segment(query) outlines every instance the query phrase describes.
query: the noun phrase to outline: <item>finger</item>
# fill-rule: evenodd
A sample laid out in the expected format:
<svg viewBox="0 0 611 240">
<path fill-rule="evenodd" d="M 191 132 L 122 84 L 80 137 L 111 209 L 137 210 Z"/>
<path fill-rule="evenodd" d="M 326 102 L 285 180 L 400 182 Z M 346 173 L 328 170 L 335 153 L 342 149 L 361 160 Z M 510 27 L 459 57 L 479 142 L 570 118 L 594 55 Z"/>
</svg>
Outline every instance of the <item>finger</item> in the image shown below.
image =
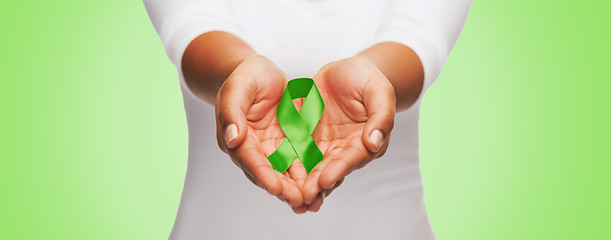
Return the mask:
<svg viewBox="0 0 611 240">
<path fill-rule="evenodd" d="M 368 115 L 368 119 L 362 134 L 363 138 L 363 143 L 370 152 L 376 153 L 383 148 L 383 145 L 387 144 L 390 134 L 394 124 L 394 119 L 396 107 L 396 99 L 394 91 L 387 79 L 385 84 L 368 84 L 363 93 L 364 104 Z"/>
<path fill-rule="evenodd" d="M 244 171 L 253 178 L 256 183 L 270 194 L 275 195 L 282 193 L 283 187 L 281 180 L 282 175 L 275 170 L 273 168 L 263 153 L 255 148 L 246 148 L 246 146 L 241 146 L 235 151 L 230 151 L 230 155 L 232 159 L 239 159 L 241 163 L 242 169 Z"/>
<path fill-rule="evenodd" d="M 283 185 L 281 181 L 274 170 L 270 167 L 263 165 L 257 165 L 253 167 L 248 171 L 253 173 L 252 174 L 256 182 L 260 183 L 260 184 L 269 194 L 273 195 L 277 195 L 283 192 Z"/>
<path fill-rule="evenodd" d="M 382 145 L 381 149 L 376 152 L 375 159 L 382 157 L 386 152 L 389 146 L 390 141 L 386 141 L 385 144 Z M 392 135 L 392 132 L 386 139 L 390 140 L 390 135 Z M 363 167 L 362 165 L 361 167 Z"/>
<path fill-rule="evenodd" d="M 302 163 L 299 159 L 296 159 L 289 168 L 287 172 L 289 173 L 290 178 L 294 180 L 298 187 L 301 189 L 303 188 L 303 185 L 308 174 L 307 173 Z"/>
<path fill-rule="evenodd" d="M 329 196 L 333 191 L 343 183 L 344 178 L 341 178 L 341 179 L 333 185 L 330 189 L 322 190 L 316 198 L 308 207 L 308 211 L 312 212 L 316 212 L 319 211 L 323 203 L 325 198 Z"/>
<path fill-rule="evenodd" d="M 345 149 L 341 151 L 331 159 L 323 171 L 321 172 L 318 183 L 321 189 L 329 189 L 333 187 L 339 180 L 349 174 L 353 171 L 359 168 L 359 166 L 363 166 L 363 162 L 368 162 L 373 159 L 373 156 L 366 150 L 362 148 L 353 146 Z"/>
<path fill-rule="evenodd" d="M 335 183 L 330 189 L 323 190 L 322 193 L 322 197 L 325 198 L 327 197 L 336 189 L 342 184 L 345 178 L 346 177 L 343 177 Z"/>
<path fill-rule="evenodd" d="M 285 199 L 288 204 L 292 207 L 295 207 L 303 205 L 303 200 L 301 192 L 295 183 L 288 178 L 277 172 L 280 177 L 281 177 L 282 181 L 282 192 L 280 193 L 281 197 Z"/>
<path fill-rule="evenodd" d="M 308 211 L 308 207 L 307 205 L 303 205 L 298 207 L 293 207 L 292 210 L 297 214 L 302 214 Z"/>
<path fill-rule="evenodd" d="M 253 176 L 249 173 L 248 172 L 243 170 L 244 175 L 246 176 L 248 180 L 252 182 L 254 184 L 262 188 L 263 188 L 263 186 L 255 180 Z"/>
<path fill-rule="evenodd" d="M 317 196 L 321 190 L 319 184 L 319 177 L 329 161 L 328 159 L 323 159 L 320 163 L 316 165 L 312 171 L 307 175 L 302 188 L 302 194 L 304 199 L 304 203 L 308 205 L 313 203 Z"/>
<path fill-rule="evenodd" d="M 223 84 L 219 91 L 219 103 L 217 107 L 218 115 L 217 124 L 217 133 L 219 145 L 223 145 L 229 148 L 235 148 L 243 142 L 246 136 L 247 130 L 246 116 L 255 98 L 257 87 L 256 82 L 251 75 L 239 74 L 232 74 Z"/>
<path fill-rule="evenodd" d="M 292 179 L 290 174 L 288 170 L 283 173 L 282 174 L 283 176 L 287 178 L 287 179 L 293 183 L 294 183 L 296 184 L 294 180 Z"/>
<path fill-rule="evenodd" d="M 315 212 L 319 211 L 323 203 L 324 199 L 323 195 L 324 194 L 320 193 L 319 194 L 313 202 L 308 207 L 307 211 L 314 212 Z"/>
</svg>

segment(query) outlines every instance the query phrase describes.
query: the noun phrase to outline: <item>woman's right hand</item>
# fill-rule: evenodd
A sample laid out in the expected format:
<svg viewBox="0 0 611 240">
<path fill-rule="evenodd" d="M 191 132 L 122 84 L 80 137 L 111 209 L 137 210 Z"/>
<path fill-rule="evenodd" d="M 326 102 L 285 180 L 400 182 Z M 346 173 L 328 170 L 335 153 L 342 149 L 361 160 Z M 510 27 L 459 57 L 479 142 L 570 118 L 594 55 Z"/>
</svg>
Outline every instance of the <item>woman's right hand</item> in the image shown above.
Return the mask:
<svg viewBox="0 0 611 240">
<path fill-rule="evenodd" d="M 272 61 L 262 56 L 255 55 L 244 59 L 223 83 L 216 96 L 215 105 L 218 144 L 221 149 L 230 156 L 233 162 L 242 169 L 247 178 L 255 184 L 284 201 L 294 208 L 303 207 L 303 199 L 300 189 L 307 174 L 298 160 L 283 175 L 275 170 L 266 157 L 275 151 L 285 137 L 276 117 L 276 110 L 288 80 L 284 72 L 279 69 Z"/>
</svg>

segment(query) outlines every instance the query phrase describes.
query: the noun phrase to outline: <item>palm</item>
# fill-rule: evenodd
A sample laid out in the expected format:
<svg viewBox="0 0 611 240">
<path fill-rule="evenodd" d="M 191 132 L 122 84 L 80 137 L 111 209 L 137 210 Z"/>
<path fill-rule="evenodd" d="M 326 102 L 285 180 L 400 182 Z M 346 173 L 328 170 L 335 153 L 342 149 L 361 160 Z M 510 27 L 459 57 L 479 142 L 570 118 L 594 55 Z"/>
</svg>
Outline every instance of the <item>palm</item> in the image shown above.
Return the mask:
<svg viewBox="0 0 611 240">
<path fill-rule="evenodd" d="M 363 144 L 362 137 L 368 114 L 361 99 L 357 97 L 347 97 L 349 92 L 360 92 L 356 90 L 365 84 L 365 79 L 346 78 L 340 71 L 336 74 L 317 75 L 314 78 L 326 106 L 312 136 L 325 157 L 319 165 L 324 166 L 327 162 L 335 160 L 347 160 L 339 157 L 350 156 L 356 158 L 364 158 L 370 154 Z M 278 122 L 276 113 L 280 97 L 279 92 L 273 93 L 262 93 L 261 98 L 267 100 L 256 100 L 246 114 L 248 129 L 246 138 L 241 146 L 237 149 L 244 158 L 252 157 L 252 152 L 257 152 L 259 156 L 270 156 L 286 138 Z M 307 176 L 307 174 L 300 161 L 296 160 L 288 170 L 280 176 L 283 180 L 302 189 Z M 297 99 L 292 102 L 299 111 L 304 99 Z M 303 206 L 293 209 L 297 212 L 303 212 L 308 206 Z M 353 88 L 345 88 L 349 85 Z"/>
<path fill-rule="evenodd" d="M 322 199 L 341 184 L 345 176 L 349 174 L 354 170 L 364 166 L 375 158 L 383 154 L 387 145 L 394 115 L 394 91 L 386 78 L 371 61 L 358 58 L 351 58 L 330 63 L 323 67 L 314 77 L 317 86 L 325 103 L 325 108 L 316 129 L 312 135 L 325 157 L 307 177 L 302 190 L 305 202 L 315 204 L 314 211 L 322 204 Z M 385 129 L 388 136 L 384 137 L 379 130 L 381 126 Z"/>
<path fill-rule="evenodd" d="M 240 166 L 244 160 L 250 160 L 260 166 L 261 156 L 268 156 L 282 140 L 283 133 L 275 116 L 276 109 L 283 93 L 283 85 L 287 83 L 284 73 L 274 65 L 268 59 L 261 57 L 256 57 L 242 62 L 225 83 L 227 88 L 244 89 L 244 91 L 239 94 L 239 98 L 248 103 L 239 110 L 245 114 L 248 131 L 243 142 L 236 150 L 238 157 L 233 160 Z M 223 93 L 221 90 L 221 99 Z"/>
<path fill-rule="evenodd" d="M 364 156 L 368 154 L 367 150 L 363 144 L 362 139 L 363 130 L 367 120 L 367 112 L 361 99 L 348 97 L 349 93 L 359 92 L 359 88 L 365 84 L 367 78 L 348 78 L 343 71 L 328 71 L 327 74 L 320 74 L 314 77 L 326 107 L 312 136 L 325 157 L 323 162 L 336 158 L 346 151 L 350 150 Z M 247 114 L 248 133 L 244 142 L 240 148 L 246 151 L 254 150 L 268 156 L 274 152 L 286 137 L 278 122 L 276 113 L 280 96 L 276 93 L 262 93 L 267 95 L 261 96 L 263 100 L 253 103 Z M 306 174 L 301 163 L 298 159 L 283 175 L 287 177 L 294 183 L 301 187 Z M 295 107 L 299 110 L 303 103 L 303 99 L 294 100 Z"/>
<path fill-rule="evenodd" d="M 283 93 L 283 87 L 286 83 L 286 79 L 269 77 L 261 77 L 256 80 L 259 86 L 271 86 L 269 87 L 259 87 L 251 106 L 246 112 L 246 121 L 248 129 L 244 142 L 235 150 L 237 154 L 242 161 L 255 162 L 254 167 L 261 167 L 270 168 L 271 166 L 265 158 L 274 152 L 285 138 L 285 136 L 278 122 L 276 114 L 279 102 Z M 290 191 L 290 193 L 280 194 L 284 197 L 289 197 L 296 198 L 295 192 L 300 195 L 298 190 L 302 185 L 307 174 L 300 161 L 295 161 L 291 167 L 284 173 L 275 172 L 285 186 L 283 191 Z M 296 100 L 295 105 L 299 109 L 303 101 Z M 246 175 L 249 179 L 254 182 L 253 176 Z M 273 74 L 268 74 L 262 76 L 273 76 Z M 287 185 L 293 186 L 287 189 Z M 240 162 L 235 163 L 240 165 Z"/>
<path fill-rule="evenodd" d="M 265 156 L 269 156 L 282 141 L 284 135 L 277 120 L 275 112 L 277 108 L 276 103 L 275 106 L 266 106 L 265 108 L 257 109 L 250 109 L 247 115 L 248 133 L 244 143 L 248 148 L 254 148 L 258 151 L 264 153 Z"/>
<path fill-rule="evenodd" d="M 326 161 L 338 159 L 338 155 L 347 150 L 354 150 L 359 153 L 364 155 L 368 154 L 367 150 L 363 144 L 362 139 L 363 132 L 367 119 L 368 115 L 362 100 L 357 94 L 367 81 L 366 76 L 358 77 L 360 76 L 353 77 L 347 76 L 346 71 L 338 71 L 331 68 L 316 75 L 314 78 L 325 103 L 325 108 L 313 137 L 324 155 Z"/>
</svg>

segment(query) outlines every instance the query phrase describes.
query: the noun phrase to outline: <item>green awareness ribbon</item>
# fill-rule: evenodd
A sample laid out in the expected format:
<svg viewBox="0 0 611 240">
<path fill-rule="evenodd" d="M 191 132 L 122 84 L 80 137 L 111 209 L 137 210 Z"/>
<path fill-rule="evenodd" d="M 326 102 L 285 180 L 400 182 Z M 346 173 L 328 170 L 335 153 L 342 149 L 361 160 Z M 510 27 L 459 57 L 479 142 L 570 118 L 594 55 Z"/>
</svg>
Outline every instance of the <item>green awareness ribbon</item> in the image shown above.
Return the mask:
<svg viewBox="0 0 611 240">
<path fill-rule="evenodd" d="M 314 82 L 311 78 L 297 78 L 289 81 L 279 104 L 277 111 L 278 122 L 286 137 L 275 151 L 271 155 L 267 157 L 272 165 L 278 172 L 283 173 L 288 169 L 296 158 L 299 158 L 308 174 L 323 158 L 322 153 L 311 136 L 321 116 L 324 109 L 324 103 L 320 94 Z M 296 109 L 292 100 L 300 98 L 306 98 L 299 112 Z"/>
</svg>

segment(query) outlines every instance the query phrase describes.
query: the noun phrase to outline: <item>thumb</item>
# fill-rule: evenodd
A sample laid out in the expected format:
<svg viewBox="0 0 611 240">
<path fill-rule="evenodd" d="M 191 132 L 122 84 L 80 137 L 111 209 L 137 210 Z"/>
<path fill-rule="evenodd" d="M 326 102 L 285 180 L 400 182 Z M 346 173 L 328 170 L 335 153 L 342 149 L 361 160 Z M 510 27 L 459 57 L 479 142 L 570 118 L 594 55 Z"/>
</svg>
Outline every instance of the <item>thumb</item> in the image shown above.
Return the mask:
<svg viewBox="0 0 611 240">
<path fill-rule="evenodd" d="M 216 106 L 217 120 L 217 140 L 220 147 L 224 150 L 228 148 L 235 148 L 242 144 L 246 137 L 247 131 L 246 115 L 252 104 L 257 87 L 253 78 L 247 75 L 234 75 L 232 74 L 222 85 L 217 96 Z"/>
<path fill-rule="evenodd" d="M 386 82 L 383 84 L 377 83 L 369 85 L 363 92 L 363 98 L 365 107 L 367 111 L 368 117 L 362 136 L 363 143 L 370 152 L 374 153 L 378 153 L 384 146 L 388 144 L 388 140 L 394 124 L 394 119 L 396 107 L 396 99 L 394 90 L 388 80 L 384 78 L 380 80 Z"/>
</svg>

